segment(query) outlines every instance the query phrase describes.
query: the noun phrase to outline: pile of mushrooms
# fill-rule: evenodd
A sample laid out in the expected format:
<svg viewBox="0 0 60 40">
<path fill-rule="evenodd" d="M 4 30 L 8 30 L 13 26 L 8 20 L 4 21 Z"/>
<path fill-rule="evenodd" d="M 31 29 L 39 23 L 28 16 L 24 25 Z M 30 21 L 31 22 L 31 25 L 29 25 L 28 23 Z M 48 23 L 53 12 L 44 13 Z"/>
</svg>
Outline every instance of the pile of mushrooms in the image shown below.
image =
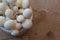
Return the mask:
<svg viewBox="0 0 60 40">
<path fill-rule="evenodd" d="M 1 0 L 0 5 L 0 30 L 2 30 L 6 32 L 11 34 L 13 36 L 17 36 L 18 35 L 25 30 L 27 30 L 31 28 L 32 26 L 32 24 L 33 12 L 29 2 L 29 0 Z"/>
</svg>

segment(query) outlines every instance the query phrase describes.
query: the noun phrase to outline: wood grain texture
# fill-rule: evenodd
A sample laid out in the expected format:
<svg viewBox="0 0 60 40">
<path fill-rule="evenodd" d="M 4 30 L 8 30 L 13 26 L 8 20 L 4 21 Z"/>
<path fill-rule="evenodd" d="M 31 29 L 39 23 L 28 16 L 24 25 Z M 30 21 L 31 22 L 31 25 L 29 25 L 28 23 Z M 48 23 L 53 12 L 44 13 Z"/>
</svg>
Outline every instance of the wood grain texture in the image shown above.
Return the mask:
<svg viewBox="0 0 60 40">
<path fill-rule="evenodd" d="M 34 12 L 33 26 L 34 27 L 30 28 L 32 29 L 27 32 L 21 37 L 13 37 L 8 34 L 7 34 L 4 32 L 0 31 L 0 40 L 60 40 L 60 0 L 30 0 L 30 2 Z"/>
</svg>

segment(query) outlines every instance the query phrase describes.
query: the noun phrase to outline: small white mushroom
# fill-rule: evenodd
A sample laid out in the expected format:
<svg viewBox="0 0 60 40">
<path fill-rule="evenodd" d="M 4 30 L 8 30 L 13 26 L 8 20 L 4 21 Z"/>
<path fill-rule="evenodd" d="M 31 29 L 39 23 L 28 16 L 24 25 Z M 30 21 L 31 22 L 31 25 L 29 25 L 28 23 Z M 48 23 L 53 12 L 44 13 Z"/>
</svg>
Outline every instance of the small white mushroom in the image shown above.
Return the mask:
<svg viewBox="0 0 60 40">
<path fill-rule="evenodd" d="M 16 22 L 13 20 L 9 20 L 4 23 L 4 28 L 12 30 L 10 29 L 16 29 Z"/>
<path fill-rule="evenodd" d="M 19 15 L 19 17 L 18 15 L 16 20 L 19 22 L 23 22 L 25 19 L 23 15 Z"/>
<path fill-rule="evenodd" d="M 18 11 L 18 7 L 16 6 L 13 7 L 14 12 L 17 12 Z"/>
<path fill-rule="evenodd" d="M 23 0 L 17 0 L 15 4 L 16 6 L 21 7 L 22 1 Z"/>
<path fill-rule="evenodd" d="M 16 26 L 17 31 L 18 30 L 22 28 L 22 24 L 21 23 L 17 23 Z"/>
<path fill-rule="evenodd" d="M 28 19 L 26 19 L 22 24 L 24 29 L 30 29 L 32 26 L 32 21 Z"/>
<path fill-rule="evenodd" d="M 19 33 L 19 31 L 17 30 L 13 30 L 11 33 L 12 36 L 17 36 Z"/>
<path fill-rule="evenodd" d="M 27 10 L 26 8 L 23 12 L 23 16 L 26 18 L 30 18 L 33 12 L 32 9 L 27 8 Z"/>
<path fill-rule="evenodd" d="M 0 16 L 0 27 L 3 26 L 6 20 L 6 18 L 2 16 Z"/>
<path fill-rule="evenodd" d="M 24 8 L 28 8 L 30 4 L 29 1 L 30 0 L 22 0 L 22 7 Z"/>
<path fill-rule="evenodd" d="M 5 3 L 0 3 L 0 10 L 1 14 L 3 14 L 4 16 L 5 10 L 9 8 L 7 4 Z"/>
<path fill-rule="evenodd" d="M 11 34 L 12 36 L 16 36 L 20 33 L 19 32 L 18 30 L 8 30 L 2 27 L 0 27 L 0 29 L 6 32 Z"/>
<path fill-rule="evenodd" d="M 13 14 L 16 14 L 12 11 L 14 10 L 8 9 L 5 11 L 5 16 L 11 19 L 15 19 L 15 15 Z"/>
<path fill-rule="evenodd" d="M 24 9 L 20 9 L 18 12 L 19 14 L 23 14 Z"/>
<path fill-rule="evenodd" d="M 4 11 L 9 8 L 7 4 L 5 3 L 0 3 L 0 10 Z"/>
</svg>

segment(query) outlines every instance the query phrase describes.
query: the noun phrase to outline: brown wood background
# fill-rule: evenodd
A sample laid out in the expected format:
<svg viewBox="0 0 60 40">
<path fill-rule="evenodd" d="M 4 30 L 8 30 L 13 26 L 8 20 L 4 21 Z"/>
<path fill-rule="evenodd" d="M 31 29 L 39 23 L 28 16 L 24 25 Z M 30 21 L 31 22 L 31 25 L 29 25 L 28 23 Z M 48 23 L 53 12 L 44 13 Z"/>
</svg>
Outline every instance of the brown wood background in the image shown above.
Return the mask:
<svg viewBox="0 0 60 40">
<path fill-rule="evenodd" d="M 0 31 L 0 40 L 60 40 L 60 0 L 30 0 L 31 5 L 33 9 L 34 13 L 33 26 L 31 30 L 30 30 L 21 37 L 13 37 L 9 35 L 4 32 Z"/>
</svg>

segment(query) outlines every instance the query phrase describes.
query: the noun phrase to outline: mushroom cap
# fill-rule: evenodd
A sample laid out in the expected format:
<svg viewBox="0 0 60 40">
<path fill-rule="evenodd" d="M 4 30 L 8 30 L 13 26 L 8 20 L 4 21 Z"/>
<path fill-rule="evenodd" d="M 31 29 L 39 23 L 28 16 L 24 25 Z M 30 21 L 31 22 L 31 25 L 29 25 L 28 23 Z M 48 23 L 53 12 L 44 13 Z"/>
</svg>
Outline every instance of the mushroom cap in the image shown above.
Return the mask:
<svg viewBox="0 0 60 40">
<path fill-rule="evenodd" d="M 16 6 L 14 6 L 13 9 L 16 13 L 18 11 L 18 7 Z"/>
<path fill-rule="evenodd" d="M 19 14 L 23 14 L 24 9 L 20 9 L 18 12 Z"/>
<path fill-rule="evenodd" d="M 30 18 L 33 12 L 31 11 L 33 10 L 28 8 L 23 11 L 23 16 L 26 18 Z"/>
<path fill-rule="evenodd" d="M 0 10 L 4 11 L 9 8 L 7 4 L 5 3 L 0 3 Z"/>
<path fill-rule="evenodd" d="M 4 24 L 6 20 L 6 18 L 2 16 L 0 16 L 0 26 L 1 28 Z"/>
<path fill-rule="evenodd" d="M 8 8 L 5 12 L 5 16 L 11 18 L 11 19 L 15 19 L 15 16 L 13 10 L 9 9 Z"/>
<path fill-rule="evenodd" d="M 30 0 L 22 0 L 22 8 L 28 8 L 30 4 L 29 1 Z"/>
<path fill-rule="evenodd" d="M 32 21 L 28 19 L 26 19 L 22 24 L 22 25 L 24 29 L 28 29 L 32 27 Z"/>
<path fill-rule="evenodd" d="M 17 23 L 16 26 L 17 31 L 18 30 L 22 28 L 22 24 L 21 23 Z"/>
<path fill-rule="evenodd" d="M 17 29 L 15 28 L 16 26 L 16 22 L 13 20 L 9 20 L 4 23 L 4 28 L 11 30 L 9 29 Z"/>
<path fill-rule="evenodd" d="M 19 33 L 19 31 L 17 30 L 13 30 L 11 33 L 12 36 L 17 36 Z"/>
<path fill-rule="evenodd" d="M 16 20 L 19 22 L 23 22 L 25 19 L 23 15 L 19 15 L 19 17 L 18 15 Z"/>
<path fill-rule="evenodd" d="M 22 1 L 23 0 L 17 0 L 15 4 L 16 6 L 21 7 Z"/>
</svg>

